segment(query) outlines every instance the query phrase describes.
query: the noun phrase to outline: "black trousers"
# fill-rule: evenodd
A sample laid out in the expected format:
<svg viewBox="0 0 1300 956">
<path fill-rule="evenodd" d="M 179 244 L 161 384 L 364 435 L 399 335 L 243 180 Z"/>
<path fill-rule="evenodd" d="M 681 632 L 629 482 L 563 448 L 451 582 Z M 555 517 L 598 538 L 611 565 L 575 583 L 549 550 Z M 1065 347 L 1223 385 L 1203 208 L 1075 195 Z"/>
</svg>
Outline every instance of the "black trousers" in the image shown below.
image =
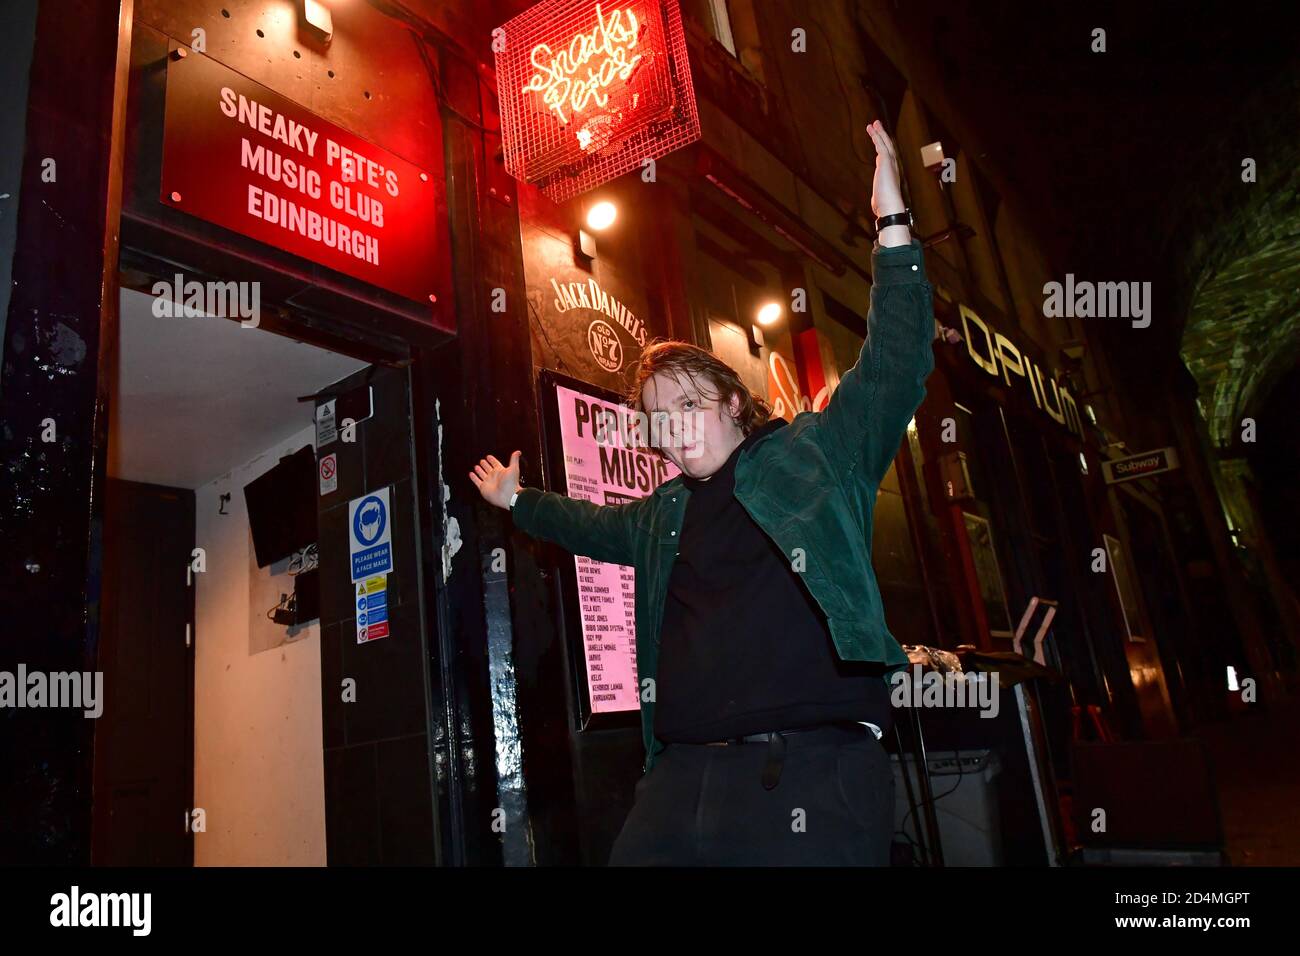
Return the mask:
<svg viewBox="0 0 1300 956">
<path fill-rule="evenodd" d="M 766 741 L 733 745 L 670 744 L 636 786 L 636 801 L 613 847 L 608 865 L 655 866 L 888 866 L 893 823 L 894 786 L 889 756 L 873 733 L 829 727 L 786 736 L 777 786 L 766 790 L 762 778 L 773 749 Z"/>
</svg>

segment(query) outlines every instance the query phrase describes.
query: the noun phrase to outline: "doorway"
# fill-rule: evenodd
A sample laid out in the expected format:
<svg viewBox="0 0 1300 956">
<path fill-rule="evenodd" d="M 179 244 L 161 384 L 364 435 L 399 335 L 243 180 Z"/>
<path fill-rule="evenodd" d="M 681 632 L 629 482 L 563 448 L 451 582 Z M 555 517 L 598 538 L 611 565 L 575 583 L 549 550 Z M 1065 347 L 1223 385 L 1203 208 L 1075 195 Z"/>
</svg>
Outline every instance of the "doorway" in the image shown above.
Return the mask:
<svg viewBox="0 0 1300 956">
<path fill-rule="evenodd" d="M 93 860 L 108 865 L 324 865 L 327 860 L 319 571 L 316 394 L 369 368 L 366 362 L 222 318 L 199 314 L 164 317 L 155 297 L 123 289 L 117 360 L 111 383 L 100 666 L 104 673 L 105 709 L 96 729 Z"/>
</svg>

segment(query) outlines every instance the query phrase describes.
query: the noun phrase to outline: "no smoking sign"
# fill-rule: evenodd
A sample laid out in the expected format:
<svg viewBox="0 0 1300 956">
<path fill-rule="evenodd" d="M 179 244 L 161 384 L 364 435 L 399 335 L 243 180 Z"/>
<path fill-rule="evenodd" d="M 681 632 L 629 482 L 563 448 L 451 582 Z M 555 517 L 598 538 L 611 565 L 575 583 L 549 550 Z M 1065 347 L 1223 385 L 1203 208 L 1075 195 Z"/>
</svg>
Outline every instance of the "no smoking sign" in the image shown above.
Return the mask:
<svg viewBox="0 0 1300 956">
<path fill-rule="evenodd" d="M 320 495 L 323 496 L 337 490 L 338 485 L 337 470 L 337 453 L 332 453 L 321 458 L 319 462 L 319 475 Z"/>
</svg>

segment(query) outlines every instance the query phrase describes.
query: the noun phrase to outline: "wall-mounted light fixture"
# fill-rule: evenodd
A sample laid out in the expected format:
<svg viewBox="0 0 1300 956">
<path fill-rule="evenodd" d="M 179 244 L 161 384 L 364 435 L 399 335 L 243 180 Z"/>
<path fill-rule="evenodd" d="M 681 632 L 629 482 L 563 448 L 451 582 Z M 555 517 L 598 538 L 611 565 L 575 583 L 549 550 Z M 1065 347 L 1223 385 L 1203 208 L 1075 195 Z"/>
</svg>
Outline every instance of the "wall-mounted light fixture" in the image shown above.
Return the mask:
<svg viewBox="0 0 1300 956">
<path fill-rule="evenodd" d="M 305 24 L 315 39 L 324 44 L 328 44 L 332 38 L 333 29 L 332 18 L 329 8 L 320 0 L 303 0 L 302 16 Z"/>
<path fill-rule="evenodd" d="M 760 326 L 767 326 L 776 322 L 781 316 L 783 311 L 781 305 L 774 301 L 769 301 L 764 304 L 758 309 L 757 316 L 757 320 Z"/>
<path fill-rule="evenodd" d="M 1076 339 L 1063 342 L 1060 347 L 1062 358 L 1070 362 L 1077 362 L 1081 361 L 1086 351 L 1087 346 L 1085 341 Z"/>
<path fill-rule="evenodd" d="M 935 142 L 922 147 L 920 151 L 924 167 L 931 172 L 939 172 L 942 170 L 944 159 L 943 147 L 941 142 Z"/>
<path fill-rule="evenodd" d="M 584 218 L 585 228 L 580 228 L 578 232 L 576 253 L 591 261 L 597 257 L 597 247 L 596 238 L 593 233 L 603 231 L 613 224 L 617 217 L 617 208 L 613 202 L 606 200 L 596 202 L 589 207 Z"/>
<path fill-rule="evenodd" d="M 593 231 L 599 232 L 608 228 L 617 219 L 617 207 L 611 201 L 603 200 L 592 205 L 589 209 L 586 216 L 587 227 Z"/>
</svg>

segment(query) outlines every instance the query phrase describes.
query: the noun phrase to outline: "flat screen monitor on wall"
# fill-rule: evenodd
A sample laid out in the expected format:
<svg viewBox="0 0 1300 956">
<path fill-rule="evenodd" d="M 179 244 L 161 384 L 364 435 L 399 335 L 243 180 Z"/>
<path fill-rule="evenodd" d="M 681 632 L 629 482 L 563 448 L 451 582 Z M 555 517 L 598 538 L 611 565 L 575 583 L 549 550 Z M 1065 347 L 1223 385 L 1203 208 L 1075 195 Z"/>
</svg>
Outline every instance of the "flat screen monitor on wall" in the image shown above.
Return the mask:
<svg viewBox="0 0 1300 956">
<path fill-rule="evenodd" d="M 316 466 L 315 453 L 311 444 L 281 459 L 280 463 L 243 488 L 258 567 L 265 567 L 304 548 L 317 540 Z"/>
</svg>

